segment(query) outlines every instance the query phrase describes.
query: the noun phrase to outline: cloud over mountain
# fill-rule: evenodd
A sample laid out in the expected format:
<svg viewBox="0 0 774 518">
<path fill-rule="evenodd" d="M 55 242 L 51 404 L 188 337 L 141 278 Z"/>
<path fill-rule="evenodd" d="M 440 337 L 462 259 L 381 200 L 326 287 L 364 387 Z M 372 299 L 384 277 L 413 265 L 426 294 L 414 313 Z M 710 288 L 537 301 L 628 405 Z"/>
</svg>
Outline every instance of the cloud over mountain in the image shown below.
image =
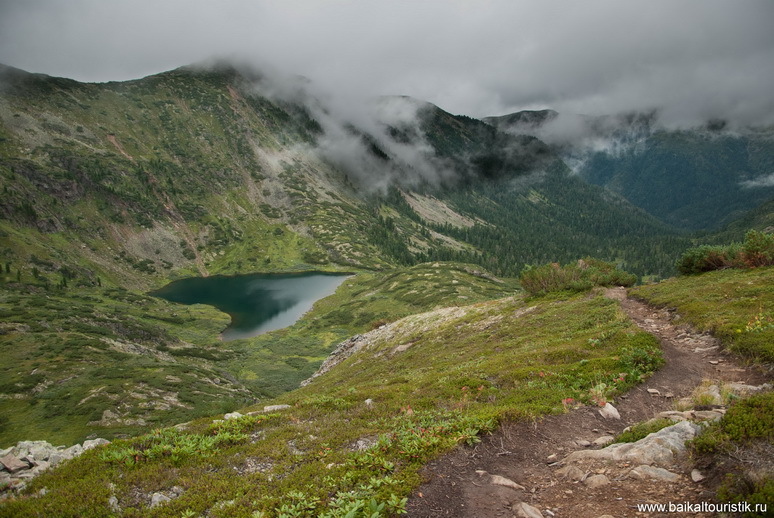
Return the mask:
<svg viewBox="0 0 774 518">
<path fill-rule="evenodd" d="M 404 94 L 430 101 L 450 111 L 479 117 L 547 106 L 562 112 L 597 114 L 658 109 L 662 122 L 672 125 L 696 124 L 715 117 L 739 124 L 774 123 L 774 59 L 773 3 L 763 0 L 733 3 L 718 0 L 656 1 L 635 4 L 608 0 L 562 2 L 493 0 L 482 4 L 459 1 L 390 2 L 374 0 L 323 2 L 181 1 L 117 3 L 94 0 L 34 0 L 26 2 L 0 2 L 0 62 L 37 72 L 97 81 L 129 79 L 198 61 L 213 55 L 242 57 L 260 65 L 270 63 L 286 71 L 304 75 L 343 98 Z"/>
</svg>

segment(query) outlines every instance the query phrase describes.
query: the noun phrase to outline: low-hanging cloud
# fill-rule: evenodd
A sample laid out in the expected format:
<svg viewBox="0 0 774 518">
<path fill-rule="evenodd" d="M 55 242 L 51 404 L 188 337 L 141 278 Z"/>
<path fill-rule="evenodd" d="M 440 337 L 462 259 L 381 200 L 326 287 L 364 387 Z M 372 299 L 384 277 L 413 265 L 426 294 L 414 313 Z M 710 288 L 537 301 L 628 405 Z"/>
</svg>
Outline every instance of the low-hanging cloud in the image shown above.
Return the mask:
<svg viewBox="0 0 774 518">
<path fill-rule="evenodd" d="M 600 114 L 658 110 L 660 123 L 672 127 L 701 124 L 708 119 L 725 119 L 732 126 L 774 123 L 774 30 L 774 2 L 767 0 L 732 2 L 721 0 L 655 0 L 639 3 L 604 0 L 577 2 L 491 0 L 486 2 L 448 1 L 397 2 L 362 0 L 272 2 L 268 1 L 140 0 L 129 3 L 94 0 L 29 0 L 22 2 L 0 0 L 0 62 L 35 72 L 99 81 L 134 78 L 198 61 L 213 55 L 234 55 L 259 63 L 269 63 L 290 73 L 302 74 L 343 99 L 405 94 L 431 102 L 451 112 L 478 117 L 546 107 L 565 113 Z"/>
<path fill-rule="evenodd" d="M 384 193 L 391 186 L 413 188 L 423 185 L 434 187 L 451 184 L 458 180 L 459 172 L 447 161 L 437 156 L 434 149 L 427 141 L 421 126 L 421 111 L 435 108 L 428 103 L 404 96 L 385 96 L 374 98 L 351 96 L 345 98 L 304 77 L 287 74 L 270 66 L 263 66 L 260 71 L 253 69 L 251 64 L 243 62 L 237 65 L 243 77 L 252 79 L 253 93 L 286 103 L 302 106 L 323 130 L 316 138 L 311 150 L 344 172 L 349 178 L 368 191 Z M 212 67 L 214 63 L 202 63 L 203 67 Z M 398 132 L 402 138 L 396 138 Z"/>
</svg>

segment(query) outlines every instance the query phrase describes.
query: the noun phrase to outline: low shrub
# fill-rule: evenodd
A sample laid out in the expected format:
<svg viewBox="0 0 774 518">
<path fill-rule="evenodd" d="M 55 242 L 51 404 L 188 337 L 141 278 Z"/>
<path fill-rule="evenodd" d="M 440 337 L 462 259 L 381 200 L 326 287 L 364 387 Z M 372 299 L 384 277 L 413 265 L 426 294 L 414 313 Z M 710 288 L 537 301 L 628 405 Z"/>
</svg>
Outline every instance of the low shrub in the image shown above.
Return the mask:
<svg viewBox="0 0 774 518">
<path fill-rule="evenodd" d="M 522 270 L 519 279 L 521 286 L 532 295 L 543 295 L 551 292 L 564 291 L 581 292 L 597 286 L 631 286 L 637 281 L 637 277 L 617 268 L 614 264 L 591 258 L 585 258 L 561 267 L 558 263 L 552 263 L 536 267 L 529 265 Z"/>
<path fill-rule="evenodd" d="M 632 443 L 641 440 L 650 434 L 672 425 L 675 424 L 673 420 L 661 418 L 649 421 L 648 421 L 634 425 L 627 430 L 618 435 L 614 442 L 617 443 Z"/>
<path fill-rule="evenodd" d="M 729 408 L 726 414 L 722 419 L 692 441 L 692 448 L 699 453 L 713 453 L 726 450 L 733 447 L 734 443 L 743 443 L 758 439 L 770 441 L 774 440 L 774 391 L 762 394 L 754 395 L 748 398 L 740 400 Z"/>
<path fill-rule="evenodd" d="M 774 265 L 774 235 L 750 229 L 746 234 L 744 243 L 734 243 L 724 246 L 714 246 L 704 245 L 686 250 L 677 262 L 676 267 L 681 274 L 688 275 L 728 268 L 751 268 Z"/>
</svg>

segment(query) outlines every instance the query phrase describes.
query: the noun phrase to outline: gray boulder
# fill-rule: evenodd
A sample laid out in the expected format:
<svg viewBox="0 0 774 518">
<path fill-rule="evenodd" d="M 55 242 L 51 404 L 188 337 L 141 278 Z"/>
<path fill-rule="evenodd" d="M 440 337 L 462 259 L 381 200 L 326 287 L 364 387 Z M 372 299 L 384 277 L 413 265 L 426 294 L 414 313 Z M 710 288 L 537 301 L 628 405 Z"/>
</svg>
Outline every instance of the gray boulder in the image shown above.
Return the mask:
<svg viewBox="0 0 774 518">
<path fill-rule="evenodd" d="M 687 440 L 693 439 L 700 430 L 699 426 L 688 421 L 684 421 L 662 429 L 634 443 L 616 443 L 599 450 L 585 450 L 573 452 L 564 461 L 568 463 L 590 460 L 624 461 L 639 465 L 657 465 L 668 466 L 681 454 L 686 450 L 685 444 Z"/>
</svg>

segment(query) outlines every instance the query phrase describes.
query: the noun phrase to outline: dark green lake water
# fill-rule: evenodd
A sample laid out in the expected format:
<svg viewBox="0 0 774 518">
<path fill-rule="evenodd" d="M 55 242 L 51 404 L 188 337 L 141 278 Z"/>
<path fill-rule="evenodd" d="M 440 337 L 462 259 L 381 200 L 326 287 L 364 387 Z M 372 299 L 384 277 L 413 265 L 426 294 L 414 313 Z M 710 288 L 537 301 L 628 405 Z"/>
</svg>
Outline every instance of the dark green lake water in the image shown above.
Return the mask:
<svg viewBox="0 0 774 518">
<path fill-rule="evenodd" d="M 317 273 L 293 274 L 253 274 L 234 276 L 219 276 L 188 278 L 173 282 L 150 294 L 171 301 L 186 304 L 205 304 L 213 306 L 230 315 L 232 319 L 231 325 L 223 332 L 223 340 L 229 340 L 250 337 L 292 325 L 305 313 L 310 310 L 316 301 L 334 293 L 338 286 L 346 279 L 348 275 Z"/>
</svg>

